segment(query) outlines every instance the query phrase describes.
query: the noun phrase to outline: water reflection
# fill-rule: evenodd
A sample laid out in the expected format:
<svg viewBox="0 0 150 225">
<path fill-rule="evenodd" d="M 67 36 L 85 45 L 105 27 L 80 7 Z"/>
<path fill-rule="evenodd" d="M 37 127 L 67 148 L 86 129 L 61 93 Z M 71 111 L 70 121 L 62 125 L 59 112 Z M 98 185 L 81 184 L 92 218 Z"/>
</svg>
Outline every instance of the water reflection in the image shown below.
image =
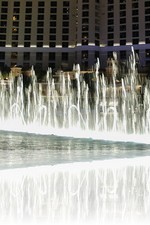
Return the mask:
<svg viewBox="0 0 150 225">
<path fill-rule="evenodd" d="M 59 137 L 53 136 L 39 135 L 27 134 L 23 133 L 5 132 L 0 132 L 0 167 L 3 168 L 22 167 L 44 165 L 52 165 L 61 163 L 80 162 L 109 159 L 116 158 L 125 158 L 141 156 L 150 156 L 150 145 L 146 144 L 129 143 L 115 142 L 102 141 L 98 140 L 86 139 L 80 139 Z"/>
</svg>

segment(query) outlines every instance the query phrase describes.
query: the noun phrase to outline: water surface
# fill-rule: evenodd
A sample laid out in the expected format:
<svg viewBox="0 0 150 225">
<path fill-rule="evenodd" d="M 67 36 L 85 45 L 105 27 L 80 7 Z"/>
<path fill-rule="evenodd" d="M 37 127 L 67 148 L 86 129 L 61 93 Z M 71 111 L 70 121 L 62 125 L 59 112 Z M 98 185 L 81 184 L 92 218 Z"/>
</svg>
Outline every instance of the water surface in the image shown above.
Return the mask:
<svg viewBox="0 0 150 225">
<path fill-rule="evenodd" d="M 6 132 L 0 131 L 0 168 L 3 169 L 10 168 L 35 166 L 46 165 L 52 165 L 65 163 L 80 162 L 89 162 L 97 160 L 103 160 L 121 158 L 130 158 L 142 156 L 150 156 L 150 144 L 143 144 L 128 142 L 116 142 L 110 141 L 96 140 L 85 138 L 80 139 L 78 138 L 74 138 L 60 137 L 52 135 L 41 135 L 24 133 L 12 132 Z"/>
</svg>

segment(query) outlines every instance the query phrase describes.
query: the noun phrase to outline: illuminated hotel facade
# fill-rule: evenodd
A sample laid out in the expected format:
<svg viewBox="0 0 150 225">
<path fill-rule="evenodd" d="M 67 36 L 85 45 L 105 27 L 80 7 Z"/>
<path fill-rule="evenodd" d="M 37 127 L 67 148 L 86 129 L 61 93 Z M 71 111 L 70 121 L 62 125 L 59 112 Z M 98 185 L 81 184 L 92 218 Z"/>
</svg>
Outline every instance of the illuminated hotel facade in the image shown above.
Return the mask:
<svg viewBox="0 0 150 225">
<path fill-rule="evenodd" d="M 99 56 L 102 67 L 105 67 L 107 59 L 115 50 L 118 54 L 118 58 L 123 61 L 129 56 L 132 44 L 139 56 L 140 64 L 144 66 L 150 65 L 150 0 L 0 0 L 0 67 L 5 65 L 9 66 L 18 65 L 27 68 L 33 65 L 46 69 L 50 67 L 57 69 L 71 70 L 74 63 L 79 63 L 82 69 L 91 69 L 96 60 Z"/>
</svg>

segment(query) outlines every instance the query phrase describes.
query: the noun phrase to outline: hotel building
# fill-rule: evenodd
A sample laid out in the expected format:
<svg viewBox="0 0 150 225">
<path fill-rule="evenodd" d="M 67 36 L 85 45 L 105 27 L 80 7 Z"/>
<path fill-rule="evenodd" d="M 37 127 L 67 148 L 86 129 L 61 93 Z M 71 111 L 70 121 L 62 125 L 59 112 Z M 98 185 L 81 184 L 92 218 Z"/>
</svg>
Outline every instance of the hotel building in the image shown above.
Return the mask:
<svg viewBox="0 0 150 225">
<path fill-rule="evenodd" d="M 129 57 L 132 44 L 139 57 L 139 62 L 141 66 L 150 66 L 150 0 L 0 0 L 0 67 L 17 65 L 27 68 L 33 65 L 40 68 L 46 69 L 49 67 L 57 69 L 72 70 L 74 64 L 79 62 L 82 70 L 92 68 L 98 56 L 100 59 L 101 67 L 104 68 L 108 57 L 112 55 L 113 51 L 117 52 L 119 60 L 123 61 Z"/>
</svg>

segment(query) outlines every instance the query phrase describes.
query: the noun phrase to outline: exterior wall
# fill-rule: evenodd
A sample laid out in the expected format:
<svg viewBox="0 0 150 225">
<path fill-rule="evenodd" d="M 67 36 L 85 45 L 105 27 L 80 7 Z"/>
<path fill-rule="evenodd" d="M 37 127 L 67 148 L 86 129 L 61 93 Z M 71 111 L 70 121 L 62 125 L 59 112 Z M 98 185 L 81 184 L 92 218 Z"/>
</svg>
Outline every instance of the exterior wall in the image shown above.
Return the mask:
<svg viewBox="0 0 150 225">
<path fill-rule="evenodd" d="M 118 54 L 118 58 L 122 61 L 128 58 L 131 51 L 131 47 L 132 45 L 137 53 L 138 53 L 141 67 L 145 66 L 150 65 L 150 31 L 149 33 L 150 25 L 150 2 L 147 0 L 142 1 L 140 0 L 112 0 L 104 1 L 106 0 L 101 0 L 101 23 L 100 27 L 101 31 L 101 44 L 100 55 L 106 60 L 112 53 L 115 50 Z M 106 65 L 106 61 L 105 61 L 104 65 Z"/>
<path fill-rule="evenodd" d="M 0 15 L 3 22 L 0 26 L 1 31 L 4 27 L 4 23 L 6 22 L 7 28 L 4 34 L 5 36 L 0 44 L 0 51 L 4 53 L 5 57 L 2 55 L 0 58 L 1 65 L 6 64 L 9 66 L 17 65 L 21 65 L 25 67 L 29 67 L 33 65 L 37 65 L 46 69 L 49 65 L 57 70 L 61 67 L 65 69 L 72 69 L 73 63 L 78 63 L 82 65 L 86 62 L 86 67 L 93 65 L 95 61 L 95 52 L 100 50 L 99 46 L 95 46 L 95 25 L 95 11 L 97 7 L 93 7 L 93 0 L 82 1 L 72 0 L 65 1 L 63 0 L 22 0 L 18 1 L 14 0 L 2 0 L 0 3 Z M 84 22 L 88 27 L 88 34 L 87 38 L 88 42 L 82 48 L 84 36 L 84 28 L 83 30 Z M 83 58 L 84 52 L 88 52 L 88 58 Z M 50 55 L 52 52 L 56 56 L 52 59 Z M 84 8 L 85 5 L 89 5 L 88 9 Z M 84 10 L 86 16 L 82 15 Z M 86 24 L 83 19 L 88 20 Z M 92 53 L 90 48 L 92 45 Z M 98 1 L 97 5 L 99 5 Z"/>
</svg>

